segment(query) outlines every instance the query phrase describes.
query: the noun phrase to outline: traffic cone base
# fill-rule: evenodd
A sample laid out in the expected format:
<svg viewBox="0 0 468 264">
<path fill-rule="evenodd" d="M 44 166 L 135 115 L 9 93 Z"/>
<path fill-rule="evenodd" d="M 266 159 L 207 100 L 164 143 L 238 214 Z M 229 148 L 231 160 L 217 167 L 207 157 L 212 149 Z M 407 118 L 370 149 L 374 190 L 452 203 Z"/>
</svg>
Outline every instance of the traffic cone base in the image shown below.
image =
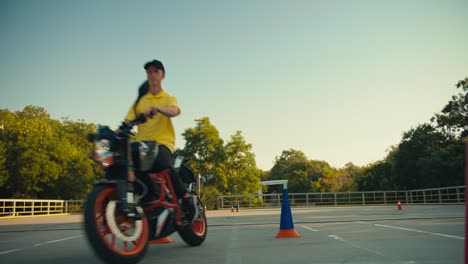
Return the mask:
<svg viewBox="0 0 468 264">
<path fill-rule="evenodd" d="M 301 236 L 297 233 L 295 229 L 280 229 L 278 233 L 277 233 L 275 237 L 278 238 L 296 238 Z"/>
<path fill-rule="evenodd" d="M 169 237 L 165 237 L 161 238 L 152 240 L 149 241 L 150 244 L 165 244 L 174 242 L 174 240 L 173 240 Z"/>
</svg>

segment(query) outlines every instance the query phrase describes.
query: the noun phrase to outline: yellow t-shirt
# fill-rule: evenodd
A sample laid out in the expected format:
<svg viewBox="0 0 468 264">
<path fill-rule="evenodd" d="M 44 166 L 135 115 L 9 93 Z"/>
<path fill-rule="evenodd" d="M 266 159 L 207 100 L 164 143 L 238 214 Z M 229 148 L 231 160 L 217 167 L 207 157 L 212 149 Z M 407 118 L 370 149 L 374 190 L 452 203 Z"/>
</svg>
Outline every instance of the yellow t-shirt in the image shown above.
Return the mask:
<svg viewBox="0 0 468 264">
<path fill-rule="evenodd" d="M 164 145 L 174 152 L 175 142 L 175 131 L 172 123 L 171 118 L 165 116 L 158 112 L 153 118 L 148 118 L 146 122 L 142 124 L 138 124 L 138 129 L 136 137 L 136 141 L 147 140 L 156 140 L 160 145 Z M 171 106 L 176 106 L 180 109 L 176 97 L 170 95 L 163 90 L 163 91 L 156 95 L 148 93 L 142 97 L 138 103 L 136 110 L 137 114 L 141 114 L 147 109 L 152 106 L 160 107 Z M 136 117 L 134 110 L 134 105 L 133 103 L 127 114 L 125 119 L 130 120 L 134 120 Z"/>
</svg>

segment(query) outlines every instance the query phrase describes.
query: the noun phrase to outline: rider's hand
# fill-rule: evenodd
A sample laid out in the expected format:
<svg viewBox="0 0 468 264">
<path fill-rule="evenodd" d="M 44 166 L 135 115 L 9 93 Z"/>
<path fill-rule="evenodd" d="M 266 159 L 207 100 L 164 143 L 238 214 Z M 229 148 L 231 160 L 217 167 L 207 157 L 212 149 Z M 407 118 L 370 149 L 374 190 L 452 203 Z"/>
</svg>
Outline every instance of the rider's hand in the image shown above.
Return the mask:
<svg viewBox="0 0 468 264">
<path fill-rule="evenodd" d="M 159 109 L 156 107 L 151 107 L 149 108 L 144 112 L 145 116 L 152 118 L 153 116 L 159 112 Z"/>
</svg>

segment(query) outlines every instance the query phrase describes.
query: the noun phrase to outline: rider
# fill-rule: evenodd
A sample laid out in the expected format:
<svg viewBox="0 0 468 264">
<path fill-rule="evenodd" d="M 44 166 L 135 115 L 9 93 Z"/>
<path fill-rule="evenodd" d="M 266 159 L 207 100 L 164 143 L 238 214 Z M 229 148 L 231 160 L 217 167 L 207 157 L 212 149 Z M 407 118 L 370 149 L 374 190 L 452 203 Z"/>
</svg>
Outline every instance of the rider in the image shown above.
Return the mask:
<svg viewBox="0 0 468 264">
<path fill-rule="evenodd" d="M 162 63 L 158 60 L 153 60 L 143 65 L 146 71 L 147 79 L 141 86 L 139 90 L 139 97 L 129 110 L 125 119 L 127 123 L 136 118 L 137 114 L 144 113 L 148 118 L 146 122 L 138 125 L 138 129 L 136 137 L 136 141 L 149 140 L 153 140 L 157 142 L 159 146 L 159 153 L 157 157 L 153 168 L 155 172 L 159 172 L 165 169 L 170 169 L 170 176 L 177 198 L 182 200 L 183 207 L 189 220 L 193 220 L 196 216 L 197 212 L 196 207 L 196 197 L 186 190 L 185 185 L 175 172 L 173 168 L 173 155 L 175 144 L 175 133 L 171 118 L 179 115 L 181 111 L 178 105 L 176 97 L 172 96 L 165 91 L 162 86 L 162 81 L 165 76 L 165 69 Z M 133 177 L 129 177 L 131 182 Z"/>
</svg>

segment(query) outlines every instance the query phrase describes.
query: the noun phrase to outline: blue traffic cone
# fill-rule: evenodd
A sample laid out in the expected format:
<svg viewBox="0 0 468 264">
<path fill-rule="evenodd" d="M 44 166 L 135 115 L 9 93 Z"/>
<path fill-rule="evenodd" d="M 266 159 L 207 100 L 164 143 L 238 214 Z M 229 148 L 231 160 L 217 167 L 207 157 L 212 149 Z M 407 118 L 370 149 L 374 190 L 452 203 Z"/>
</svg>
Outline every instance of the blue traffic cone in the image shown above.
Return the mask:
<svg viewBox="0 0 468 264">
<path fill-rule="evenodd" d="M 281 214 L 280 225 L 280 229 L 278 233 L 277 233 L 275 237 L 278 238 L 293 238 L 300 237 L 300 235 L 295 231 L 292 216 L 289 199 L 288 196 L 288 191 L 285 187 L 283 190 L 282 198 L 283 197 L 282 203 Z"/>
</svg>

